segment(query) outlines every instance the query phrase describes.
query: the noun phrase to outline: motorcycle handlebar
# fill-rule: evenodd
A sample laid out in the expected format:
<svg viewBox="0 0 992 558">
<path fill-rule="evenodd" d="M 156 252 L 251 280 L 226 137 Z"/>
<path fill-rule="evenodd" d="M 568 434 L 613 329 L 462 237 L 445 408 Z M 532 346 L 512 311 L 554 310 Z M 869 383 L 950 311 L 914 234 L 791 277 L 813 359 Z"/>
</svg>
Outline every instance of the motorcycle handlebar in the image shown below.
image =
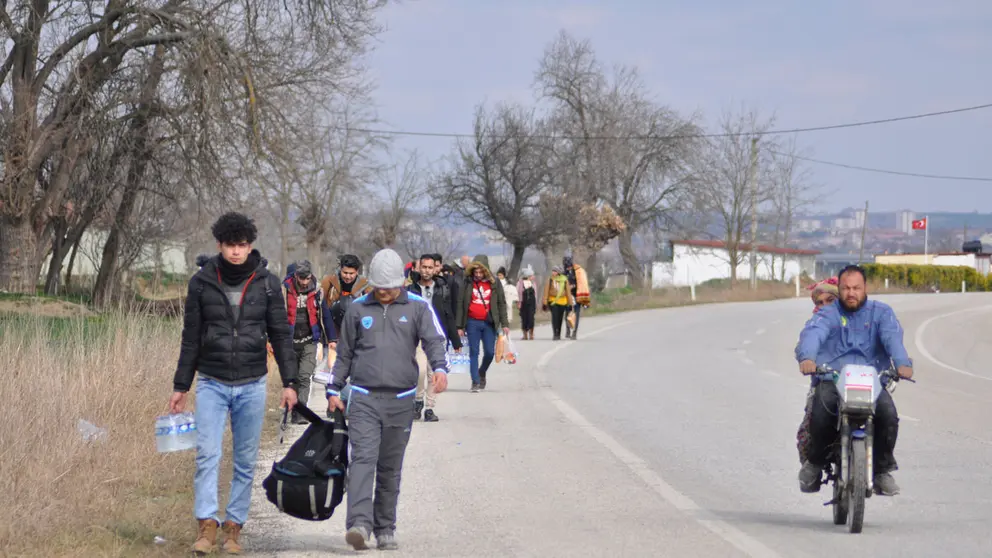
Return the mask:
<svg viewBox="0 0 992 558">
<path fill-rule="evenodd" d="M 827 365 L 817 365 L 817 372 L 813 376 L 821 380 L 828 380 L 833 381 L 836 371 Z M 904 380 L 912 383 L 916 383 L 916 381 L 910 378 L 901 378 L 893 367 L 888 369 L 883 371 L 879 374 L 880 380 L 885 379 L 890 379 L 898 382 Z"/>
</svg>

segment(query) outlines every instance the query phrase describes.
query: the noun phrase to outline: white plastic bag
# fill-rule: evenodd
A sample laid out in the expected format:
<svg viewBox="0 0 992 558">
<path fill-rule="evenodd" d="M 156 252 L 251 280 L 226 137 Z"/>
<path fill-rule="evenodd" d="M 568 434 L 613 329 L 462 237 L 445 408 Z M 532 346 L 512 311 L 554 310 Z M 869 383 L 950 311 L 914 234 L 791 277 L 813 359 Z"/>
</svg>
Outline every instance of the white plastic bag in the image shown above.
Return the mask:
<svg viewBox="0 0 992 558">
<path fill-rule="evenodd" d="M 517 352 L 516 347 L 512 341 L 510 336 L 508 334 L 505 338 L 505 350 L 503 356 L 503 362 L 509 365 L 513 365 L 517 363 L 519 355 Z"/>
<path fill-rule="evenodd" d="M 313 380 L 318 383 L 326 385 L 330 380 L 330 376 L 331 370 L 326 359 L 318 362 L 314 372 Z"/>
</svg>

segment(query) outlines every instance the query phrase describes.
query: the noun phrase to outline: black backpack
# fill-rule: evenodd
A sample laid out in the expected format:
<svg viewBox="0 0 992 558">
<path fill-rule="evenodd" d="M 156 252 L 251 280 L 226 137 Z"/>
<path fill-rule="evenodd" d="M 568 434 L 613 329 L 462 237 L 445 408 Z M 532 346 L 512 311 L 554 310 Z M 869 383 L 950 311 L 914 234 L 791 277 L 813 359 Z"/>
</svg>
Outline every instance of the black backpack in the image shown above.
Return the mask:
<svg viewBox="0 0 992 558">
<path fill-rule="evenodd" d="M 332 422 L 325 421 L 304 405 L 298 403 L 293 409 L 311 423 L 299 439 L 292 445 L 283 459 L 274 463 L 271 471 L 262 484 L 268 500 L 277 506 L 280 511 L 295 518 L 312 521 L 322 521 L 331 517 L 335 509 L 343 500 L 347 479 L 348 453 L 348 430 L 342 411 L 335 411 Z M 283 427 L 286 426 L 288 409 L 283 418 Z"/>
</svg>

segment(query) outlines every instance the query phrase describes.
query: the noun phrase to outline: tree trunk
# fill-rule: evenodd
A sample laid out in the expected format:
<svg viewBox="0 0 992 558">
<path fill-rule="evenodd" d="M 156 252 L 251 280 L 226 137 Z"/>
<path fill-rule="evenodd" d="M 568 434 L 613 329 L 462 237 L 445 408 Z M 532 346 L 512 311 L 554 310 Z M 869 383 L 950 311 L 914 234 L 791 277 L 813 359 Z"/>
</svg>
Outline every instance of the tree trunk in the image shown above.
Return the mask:
<svg viewBox="0 0 992 558">
<path fill-rule="evenodd" d="M 527 247 L 525 244 L 513 244 L 513 251 L 509 268 L 507 271 L 507 279 L 511 281 L 515 281 L 519 274 L 520 269 L 522 265 L 522 261 Z"/>
<path fill-rule="evenodd" d="M 628 227 L 620 235 L 618 239 L 619 251 L 625 265 L 630 272 L 632 285 L 635 290 L 640 290 L 644 288 L 644 275 L 643 270 L 632 244 L 633 236 L 633 232 Z"/>
<path fill-rule="evenodd" d="M 80 231 L 72 245 L 69 261 L 66 267 L 65 287 L 66 293 L 71 286 L 72 274 L 78 251 L 85 229 L 84 227 Z"/>
<path fill-rule="evenodd" d="M 25 220 L 14 220 L 4 217 L 0 217 L 0 291 L 5 290 L 15 293 L 22 293 L 35 294 L 37 274 L 33 272 L 38 249 L 37 238 L 29 223 Z"/>
<path fill-rule="evenodd" d="M 164 69 L 165 46 L 157 45 L 142 89 L 140 101 L 132 119 L 128 135 L 132 142 L 129 165 L 121 201 L 103 251 L 102 259 L 93 294 L 94 304 L 99 308 L 108 304 L 112 279 L 116 276 L 122 234 L 134 210 L 150 156 L 149 146 L 151 133 L 149 124 L 153 117 L 152 106 Z"/>
<path fill-rule="evenodd" d="M 154 269 L 151 287 L 151 293 L 156 296 L 159 292 L 163 276 L 163 248 L 161 240 L 156 240 L 154 244 Z"/>
<path fill-rule="evenodd" d="M 288 235 L 290 206 L 288 200 L 280 199 L 280 219 L 279 224 L 280 246 L 279 263 L 280 267 L 280 274 L 288 268 L 289 240 Z M 312 262 L 315 266 L 320 264 Z"/>
<path fill-rule="evenodd" d="M 68 253 L 71 246 L 67 237 L 68 225 L 64 219 L 58 219 L 54 224 L 51 253 L 44 290 L 45 294 L 53 296 L 58 295 L 59 285 L 64 258 Z"/>
</svg>

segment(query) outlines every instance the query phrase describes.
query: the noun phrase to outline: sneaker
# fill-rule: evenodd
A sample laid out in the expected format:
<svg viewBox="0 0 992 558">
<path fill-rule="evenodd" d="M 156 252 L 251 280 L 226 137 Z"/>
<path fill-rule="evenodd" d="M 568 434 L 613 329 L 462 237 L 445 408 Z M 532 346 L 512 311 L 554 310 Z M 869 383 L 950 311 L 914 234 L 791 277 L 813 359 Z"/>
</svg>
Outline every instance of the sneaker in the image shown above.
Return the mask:
<svg viewBox="0 0 992 558">
<path fill-rule="evenodd" d="M 225 541 L 222 547 L 223 551 L 228 554 L 241 554 L 243 549 L 238 540 L 241 532 L 242 526 L 232 521 L 225 521 L 222 528 L 223 532 L 225 535 Z"/>
<path fill-rule="evenodd" d="M 423 421 L 426 422 L 438 422 L 439 420 L 438 416 L 434 412 L 432 409 L 427 409 L 424 414 Z"/>
<path fill-rule="evenodd" d="M 364 527 L 356 526 L 349 529 L 348 530 L 345 537 L 346 542 L 355 550 L 365 550 L 369 549 L 368 543 L 371 535 L 370 530 Z"/>
<path fill-rule="evenodd" d="M 424 407 L 424 401 L 415 401 L 415 416 L 416 420 L 420 420 Z"/>
<path fill-rule="evenodd" d="M 480 390 L 484 390 L 486 389 L 487 381 L 485 377 L 481 377 L 480 379 L 479 388 Z"/>
<path fill-rule="evenodd" d="M 192 547 L 193 553 L 198 556 L 204 556 L 215 552 L 218 527 L 217 521 L 210 519 L 199 520 L 198 525 L 198 533 L 197 538 Z"/>
<path fill-rule="evenodd" d="M 399 550 L 399 545 L 394 533 L 384 533 L 376 536 L 377 544 L 377 548 L 380 550 Z"/>
<path fill-rule="evenodd" d="M 894 496 L 900 492 L 900 488 L 896 483 L 891 473 L 881 473 L 875 475 L 873 481 L 875 492 L 881 495 L 890 496 Z"/>
<path fill-rule="evenodd" d="M 814 493 L 820 490 L 822 475 L 822 468 L 813 464 L 807 460 L 803 465 L 799 473 L 800 488 L 803 493 Z"/>
<path fill-rule="evenodd" d="M 478 383 L 474 383 L 471 385 L 470 392 L 473 393 L 478 393 L 480 389 Z"/>
</svg>

